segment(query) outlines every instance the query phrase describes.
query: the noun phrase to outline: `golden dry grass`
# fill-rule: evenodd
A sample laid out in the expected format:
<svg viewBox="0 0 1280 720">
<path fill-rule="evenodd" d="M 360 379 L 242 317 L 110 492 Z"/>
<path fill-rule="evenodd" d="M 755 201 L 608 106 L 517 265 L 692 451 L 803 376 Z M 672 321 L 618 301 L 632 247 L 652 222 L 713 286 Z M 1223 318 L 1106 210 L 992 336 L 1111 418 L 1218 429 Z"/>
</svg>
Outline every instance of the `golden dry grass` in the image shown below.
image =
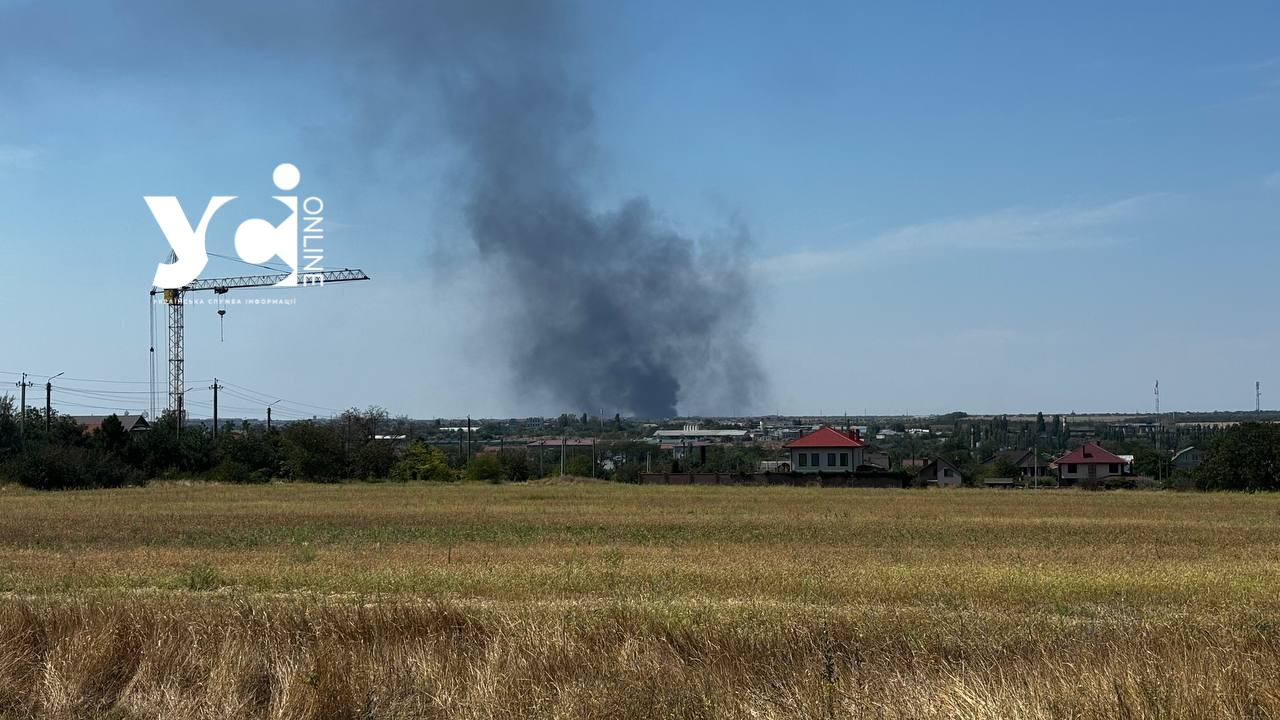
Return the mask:
<svg viewBox="0 0 1280 720">
<path fill-rule="evenodd" d="M 660 487 L 549 483 L 518 486 L 284 485 L 253 487 L 186 485 L 52 494 L 0 490 L 0 588 L 0 717 L 237 718 L 423 717 L 972 718 L 1277 718 L 1280 708 L 1280 497 L 1146 493 L 836 490 L 832 489 Z"/>
</svg>

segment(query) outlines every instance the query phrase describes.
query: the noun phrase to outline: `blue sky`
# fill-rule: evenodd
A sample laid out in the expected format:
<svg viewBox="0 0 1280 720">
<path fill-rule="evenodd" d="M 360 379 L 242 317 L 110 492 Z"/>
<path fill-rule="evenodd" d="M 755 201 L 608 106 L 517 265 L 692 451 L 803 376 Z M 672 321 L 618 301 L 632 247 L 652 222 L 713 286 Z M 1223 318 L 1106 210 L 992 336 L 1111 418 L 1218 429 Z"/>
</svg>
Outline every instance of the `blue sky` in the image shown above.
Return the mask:
<svg viewBox="0 0 1280 720">
<path fill-rule="evenodd" d="M 1274 284 L 1280 224 L 1280 9 L 1269 3 L 1203 4 L 891 4 L 811 3 L 800 9 L 740 2 L 585 3 L 579 60 L 594 89 L 597 157 L 588 179 L 601 209 L 645 194 L 670 226 L 696 238 L 710 238 L 736 217 L 750 229 L 759 319 L 750 337 L 770 380 L 766 401 L 754 408 L 680 407 L 686 412 L 889 413 L 1147 410 L 1158 377 L 1165 409 L 1252 408 L 1254 380 L 1280 393 Z M 240 297 L 296 297 L 296 306 L 229 307 L 221 342 L 214 306 L 188 308 L 188 376 L 200 403 L 214 374 L 285 403 L 285 416 L 372 403 L 414 416 L 554 414 L 580 410 L 513 388 L 499 339 L 502 289 L 477 261 L 459 211 L 455 148 L 429 128 L 407 128 L 395 117 L 364 118 L 348 92 L 354 83 L 377 86 L 384 78 L 353 77 L 349 46 L 293 17 L 302 9 L 285 5 L 193 21 L 152 2 L 83 4 L 0 0 L 0 371 L 80 377 L 77 411 L 147 408 L 144 386 L 87 382 L 148 378 L 147 289 L 167 246 L 141 197 L 176 194 L 193 215 L 212 194 L 242 197 L 210 226 L 210 251 L 233 255 L 231 237 L 240 219 L 273 214 L 271 169 L 288 160 L 303 171 L 299 193 L 325 197 L 329 264 L 366 269 L 374 281 L 314 291 L 263 290 Z M 205 276 L 253 270 L 216 258 Z M 261 414 L 260 402 L 243 398 L 231 414 Z M 392 86 L 409 107 L 434 99 Z"/>
</svg>

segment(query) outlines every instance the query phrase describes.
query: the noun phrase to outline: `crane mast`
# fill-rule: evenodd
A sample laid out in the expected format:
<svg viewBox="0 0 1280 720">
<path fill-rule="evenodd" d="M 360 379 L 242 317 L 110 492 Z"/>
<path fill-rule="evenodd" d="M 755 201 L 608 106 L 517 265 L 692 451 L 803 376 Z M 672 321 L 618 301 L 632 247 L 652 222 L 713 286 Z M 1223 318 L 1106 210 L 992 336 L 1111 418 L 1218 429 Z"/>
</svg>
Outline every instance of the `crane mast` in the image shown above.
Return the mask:
<svg viewBox="0 0 1280 720">
<path fill-rule="evenodd" d="M 168 410 L 174 413 L 179 427 L 183 424 L 185 417 L 184 397 L 185 391 L 185 344 L 184 297 L 188 292 L 210 291 L 219 295 L 228 293 L 232 289 L 272 287 L 292 273 L 283 273 L 204 279 L 198 279 L 180 288 L 153 288 L 150 292 L 154 303 L 154 295 L 161 294 L 168 311 L 168 363 Z M 322 280 L 311 284 L 320 285 L 337 282 L 361 281 L 370 279 L 363 271 L 356 269 L 340 269 L 307 274 L 313 278 L 319 276 Z M 308 283 L 301 283 L 295 287 L 307 287 Z M 171 254 L 170 263 L 177 258 Z"/>
</svg>

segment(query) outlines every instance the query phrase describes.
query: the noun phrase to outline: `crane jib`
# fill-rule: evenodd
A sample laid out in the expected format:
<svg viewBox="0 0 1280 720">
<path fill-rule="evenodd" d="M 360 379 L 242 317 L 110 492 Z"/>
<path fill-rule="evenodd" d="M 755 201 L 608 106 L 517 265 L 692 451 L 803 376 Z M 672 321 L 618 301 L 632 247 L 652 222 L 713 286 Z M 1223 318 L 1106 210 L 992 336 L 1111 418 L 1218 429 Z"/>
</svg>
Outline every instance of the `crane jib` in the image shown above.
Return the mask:
<svg viewBox="0 0 1280 720">
<path fill-rule="evenodd" d="M 177 290 L 180 293 L 199 291 L 212 291 L 221 294 L 233 289 L 256 288 L 270 287 L 288 277 L 288 273 L 204 279 L 199 279 Z M 314 273 L 322 277 L 324 283 L 367 280 L 371 279 L 360 269 L 342 269 Z M 167 301 L 175 294 L 173 289 L 164 289 L 165 297 Z M 308 287 L 307 283 L 300 283 L 295 287 Z M 152 289 L 152 294 L 159 292 Z"/>
</svg>

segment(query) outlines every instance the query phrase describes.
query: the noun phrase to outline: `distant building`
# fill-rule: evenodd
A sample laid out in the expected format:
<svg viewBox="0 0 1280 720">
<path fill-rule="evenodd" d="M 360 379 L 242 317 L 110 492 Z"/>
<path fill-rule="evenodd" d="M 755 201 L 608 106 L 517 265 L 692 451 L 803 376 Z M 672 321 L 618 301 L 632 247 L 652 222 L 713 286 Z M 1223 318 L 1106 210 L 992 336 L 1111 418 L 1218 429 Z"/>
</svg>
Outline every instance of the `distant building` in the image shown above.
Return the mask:
<svg viewBox="0 0 1280 720">
<path fill-rule="evenodd" d="M 1059 458 L 1054 463 L 1060 485 L 1072 485 L 1085 480 L 1098 480 L 1116 476 L 1128 475 L 1131 469 L 1128 463 L 1120 456 L 1110 452 L 1095 443 L 1086 443 Z"/>
<path fill-rule="evenodd" d="M 410 441 L 407 434 L 377 434 L 372 437 L 374 441 L 388 444 L 395 448 L 403 449 L 408 447 Z"/>
<path fill-rule="evenodd" d="M 959 487 L 963 482 L 963 477 L 959 469 L 948 461 L 942 458 L 938 458 L 931 461 L 922 468 L 917 475 L 917 480 L 922 481 L 931 486 L 946 487 Z"/>
<path fill-rule="evenodd" d="M 149 430 L 150 426 L 142 415 L 117 415 L 125 431 L 131 433 Z M 90 433 L 99 428 L 110 415 L 79 415 L 71 417 L 82 427 L 85 433 Z"/>
<path fill-rule="evenodd" d="M 696 425 L 690 424 L 679 430 L 658 430 L 654 432 L 652 440 L 661 443 L 679 443 L 684 442 L 693 443 L 743 442 L 752 440 L 749 430 L 742 429 L 703 429 Z"/>
<path fill-rule="evenodd" d="M 867 466 L 875 467 L 882 470 L 890 470 L 891 462 L 890 456 L 886 452 L 880 451 L 872 451 L 868 449 L 864 453 L 864 458 L 863 462 Z M 861 437 L 861 432 L 858 436 Z"/>
<path fill-rule="evenodd" d="M 852 472 L 863 464 L 863 453 L 867 443 L 861 439 L 856 431 L 849 434 L 824 426 L 815 431 L 788 443 L 785 447 L 790 453 L 792 471 L 800 473 L 815 473 L 822 472 L 831 473 Z"/>
<path fill-rule="evenodd" d="M 987 461 L 985 465 L 993 465 L 999 461 L 1003 460 L 1018 468 L 1020 477 L 1027 478 L 1045 477 L 1051 474 L 1050 466 L 1051 460 L 1038 456 L 1035 451 L 1028 449 L 1026 450 L 1007 450 L 998 452 Z"/>
<path fill-rule="evenodd" d="M 567 448 L 578 447 L 589 447 L 594 446 L 596 442 L 594 438 L 584 438 L 571 437 L 567 438 L 549 438 L 534 440 L 526 443 L 526 448 L 530 449 L 553 448 L 559 448 L 563 446 Z"/>
<path fill-rule="evenodd" d="M 1189 470 L 1197 467 L 1203 462 L 1202 452 L 1199 448 L 1192 446 L 1178 451 L 1172 458 L 1172 464 L 1175 469 Z"/>
</svg>

